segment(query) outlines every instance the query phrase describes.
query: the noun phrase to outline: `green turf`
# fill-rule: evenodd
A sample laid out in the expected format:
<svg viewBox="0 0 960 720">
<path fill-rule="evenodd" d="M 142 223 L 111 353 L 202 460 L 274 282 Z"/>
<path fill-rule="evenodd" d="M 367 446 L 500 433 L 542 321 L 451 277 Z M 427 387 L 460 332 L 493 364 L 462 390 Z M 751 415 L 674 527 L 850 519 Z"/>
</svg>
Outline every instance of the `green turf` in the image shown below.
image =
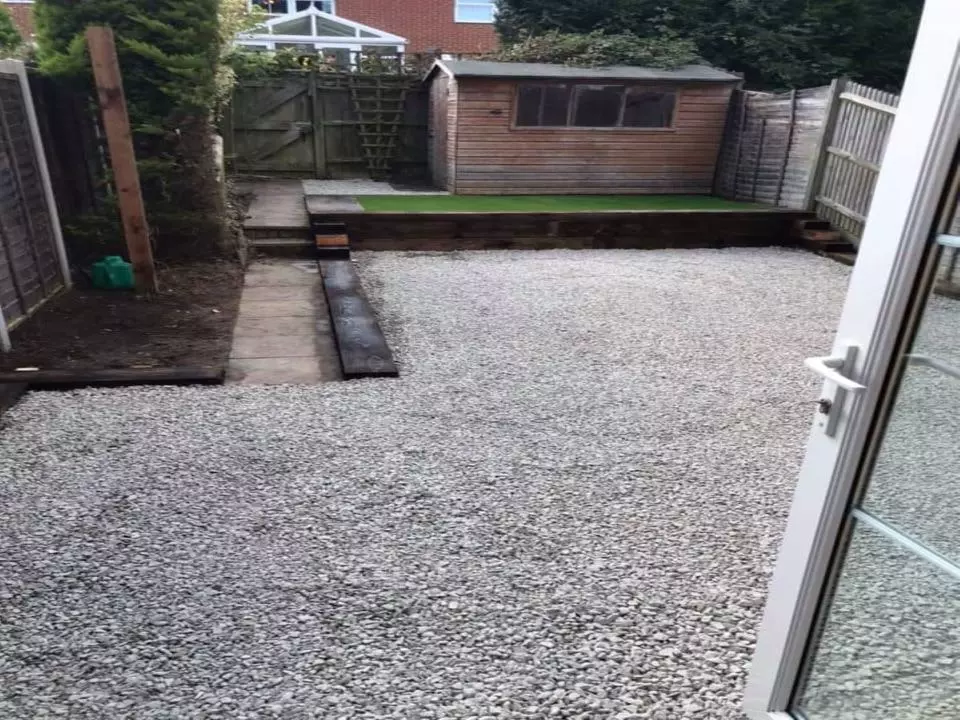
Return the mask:
<svg viewBox="0 0 960 720">
<path fill-rule="evenodd" d="M 731 201 L 711 196 L 689 195 L 519 195 L 515 196 L 397 195 L 377 195 L 356 197 L 365 210 L 372 212 L 568 212 L 652 210 L 740 210 L 763 209 L 759 205 Z"/>
</svg>

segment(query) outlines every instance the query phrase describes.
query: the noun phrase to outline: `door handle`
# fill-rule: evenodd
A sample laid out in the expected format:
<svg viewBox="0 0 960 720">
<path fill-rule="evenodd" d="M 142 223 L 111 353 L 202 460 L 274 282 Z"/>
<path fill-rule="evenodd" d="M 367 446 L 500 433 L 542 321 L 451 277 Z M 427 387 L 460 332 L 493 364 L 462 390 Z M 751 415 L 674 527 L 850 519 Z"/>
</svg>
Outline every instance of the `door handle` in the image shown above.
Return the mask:
<svg viewBox="0 0 960 720">
<path fill-rule="evenodd" d="M 842 374 L 848 363 L 847 357 L 836 356 L 809 357 L 804 361 L 804 365 L 819 375 L 847 391 L 855 393 L 865 390 L 865 386 L 854 381 Z"/>
<path fill-rule="evenodd" d="M 856 345 L 850 344 L 846 346 L 845 355 L 814 357 L 806 358 L 803 364 L 826 380 L 835 384 L 836 388 L 833 399 L 823 398 L 819 399 L 820 413 L 818 423 L 828 437 L 835 437 L 847 394 L 855 395 L 865 390 L 866 386 L 853 380 L 846 375 L 853 367 L 860 348 Z"/>
</svg>

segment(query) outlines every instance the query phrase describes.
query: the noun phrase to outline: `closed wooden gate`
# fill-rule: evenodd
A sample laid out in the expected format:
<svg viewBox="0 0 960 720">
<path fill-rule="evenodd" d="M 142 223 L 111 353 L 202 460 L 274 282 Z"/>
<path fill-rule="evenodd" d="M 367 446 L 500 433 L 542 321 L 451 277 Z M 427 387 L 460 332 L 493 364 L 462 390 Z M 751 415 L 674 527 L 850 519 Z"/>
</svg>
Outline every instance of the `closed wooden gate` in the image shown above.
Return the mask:
<svg viewBox="0 0 960 720">
<path fill-rule="evenodd" d="M 258 80 L 244 80 L 236 90 L 225 121 L 224 136 L 227 160 L 232 171 L 239 174 L 272 175 L 317 178 L 345 178 L 370 177 L 372 167 L 384 171 L 381 147 L 390 146 L 389 164 L 393 178 L 414 181 L 427 175 L 427 91 L 416 78 L 408 78 L 409 88 L 388 98 L 367 91 L 367 85 L 380 86 L 374 74 L 356 75 L 346 72 L 292 71 L 284 75 Z M 384 77 L 396 87 L 398 77 L 394 74 Z M 377 139 L 386 129 L 390 130 L 387 140 Z M 402 108 L 398 118 L 398 103 Z"/>
<path fill-rule="evenodd" d="M 0 61 L 0 346 L 5 350 L 10 348 L 8 328 L 27 316 L 45 300 L 69 283 L 69 273 L 48 173 L 24 67 L 19 61 Z"/>
<path fill-rule="evenodd" d="M 249 174 L 270 173 L 286 173 L 300 175 L 321 176 L 323 168 L 323 155 L 320 135 L 315 130 L 317 115 L 315 86 L 312 73 L 299 74 L 244 83 L 242 90 L 236 93 L 232 105 L 232 147 L 227 150 L 232 154 L 235 171 Z"/>
</svg>

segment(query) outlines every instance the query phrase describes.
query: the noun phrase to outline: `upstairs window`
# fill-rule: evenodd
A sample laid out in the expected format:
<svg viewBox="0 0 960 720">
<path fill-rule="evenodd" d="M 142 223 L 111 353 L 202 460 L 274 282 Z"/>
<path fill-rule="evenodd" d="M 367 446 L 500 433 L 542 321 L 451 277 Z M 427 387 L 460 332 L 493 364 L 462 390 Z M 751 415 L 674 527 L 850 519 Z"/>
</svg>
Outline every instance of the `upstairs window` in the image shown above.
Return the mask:
<svg viewBox="0 0 960 720">
<path fill-rule="evenodd" d="M 462 23 L 482 23 L 489 24 L 494 22 L 495 12 L 495 0 L 454 0 L 455 4 L 455 22 Z"/>
<path fill-rule="evenodd" d="M 251 0 L 251 5 L 262 7 L 269 15 L 280 15 L 307 10 L 313 8 L 327 13 L 334 14 L 335 10 L 334 0 Z"/>
<path fill-rule="evenodd" d="M 334 5 L 333 0 L 295 0 L 295 10 L 299 12 L 313 7 L 320 11 L 331 14 L 334 14 Z"/>
<path fill-rule="evenodd" d="M 286 14 L 288 11 L 288 0 L 252 0 L 252 4 L 263 8 L 267 13 L 272 15 L 279 14 Z"/>
<path fill-rule="evenodd" d="M 634 86 L 612 85 L 545 83 L 547 84 L 525 84 L 518 87 L 515 121 L 517 127 L 666 128 L 672 127 L 676 96 L 675 92 Z"/>
</svg>

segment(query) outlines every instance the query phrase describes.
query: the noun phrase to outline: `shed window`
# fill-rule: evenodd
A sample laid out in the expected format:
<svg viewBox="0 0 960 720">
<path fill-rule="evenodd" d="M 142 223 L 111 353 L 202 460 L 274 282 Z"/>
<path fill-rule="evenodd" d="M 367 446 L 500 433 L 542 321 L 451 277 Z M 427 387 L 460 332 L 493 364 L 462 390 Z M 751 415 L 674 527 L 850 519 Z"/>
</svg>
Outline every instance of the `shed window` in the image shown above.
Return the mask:
<svg viewBox="0 0 960 720">
<path fill-rule="evenodd" d="M 639 88 L 630 88 L 626 95 L 622 124 L 626 127 L 655 128 L 671 126 L 675 102 L 675 93 L 647 90 Z"/>
<path fill-rule="evenodd" d="M 621 127 L 632 128 L 668 128 L 672 126 L 676 97 L 676 92 L 620 85 L 601 85 L 548 83 L 519 85 L 515 121 L 517 127 L 562 127 L 567 126 L 601 128 Z"/>
<path fill-rule="evenodd" d="M 569 105 L 571 92 L 569 86 L 560 84 L 550 85 L 529 85 L 521 86 L 518 93 L 517 119 L 515 123 L 519 126 L 566 126 L 568 122 Z"/>
<path fill-rule="evenodd" d="M 623 103 L 624 88 L 620 86 L 579 85 L 575 97 L 575 107 L 572 125 L 579 127 L 614 127 L 619 124 L 621 107 Z"/>
</svg>

